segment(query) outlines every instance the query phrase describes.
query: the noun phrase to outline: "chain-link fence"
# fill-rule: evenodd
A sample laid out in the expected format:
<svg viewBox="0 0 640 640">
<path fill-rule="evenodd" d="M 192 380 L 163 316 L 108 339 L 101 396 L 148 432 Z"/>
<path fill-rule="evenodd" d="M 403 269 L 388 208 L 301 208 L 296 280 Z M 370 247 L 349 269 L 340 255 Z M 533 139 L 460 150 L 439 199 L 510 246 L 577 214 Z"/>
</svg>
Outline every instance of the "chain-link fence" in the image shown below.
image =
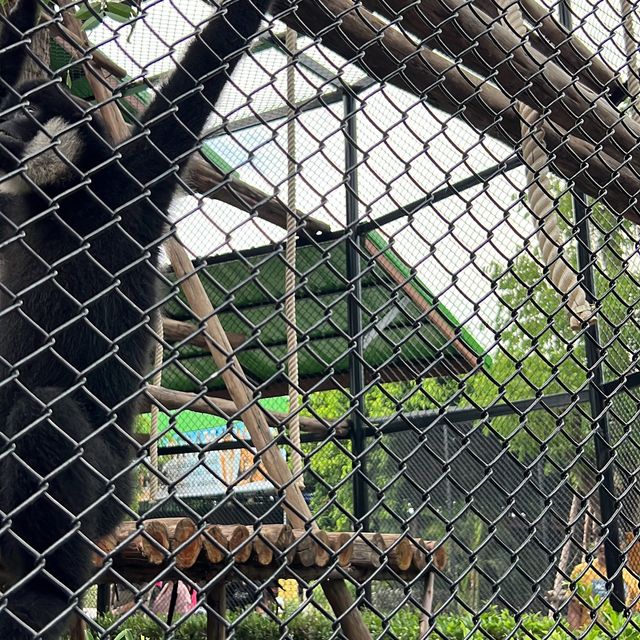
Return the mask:
<svg viewBox="0 0 640 640">
<path fill-rule="evenodd" d="M 171 638 L 414 639 L 633 637 L 640 632 L 640 530 L 638 357 L 640 138 L 637 5 L 632 1 L 446 0 L 215 0 L 86 1 L 0 0 L 0 639 Z"/>
</svg>

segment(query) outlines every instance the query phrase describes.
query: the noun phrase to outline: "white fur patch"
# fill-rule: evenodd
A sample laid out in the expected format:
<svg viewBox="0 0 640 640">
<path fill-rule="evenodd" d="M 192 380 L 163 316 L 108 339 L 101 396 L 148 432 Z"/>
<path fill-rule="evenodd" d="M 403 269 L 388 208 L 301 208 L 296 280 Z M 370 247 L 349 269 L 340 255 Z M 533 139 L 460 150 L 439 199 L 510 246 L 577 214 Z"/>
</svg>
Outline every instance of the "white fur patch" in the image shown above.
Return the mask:
<svg viewBox="0 0 640 640">
<path fill-rule="evenodd" d="M 29 190 L 29 186 L 26 181 L 22 179 L 22 177 L 18 175 L 8 179 L 3 177 L 7 174 L 0 170 L 0 194 L 14 196 L 18 196 L 24 194 Z"/>
<path fill-rule="evenodd" d="M 72 170 L 71 165 L 79 156 L 82 149 L 82 142 L 77 132 L 73 130 L 61 133 L 69 128 L 70 124 L 60 117 L 54 117 L 47 121 L 44 126 L 25 147 L 25 154 L 23 158 L 26 162 L 27 174 L 37 185 L 42 186 L 50 185 L 71 174 Z"/>
</svg>

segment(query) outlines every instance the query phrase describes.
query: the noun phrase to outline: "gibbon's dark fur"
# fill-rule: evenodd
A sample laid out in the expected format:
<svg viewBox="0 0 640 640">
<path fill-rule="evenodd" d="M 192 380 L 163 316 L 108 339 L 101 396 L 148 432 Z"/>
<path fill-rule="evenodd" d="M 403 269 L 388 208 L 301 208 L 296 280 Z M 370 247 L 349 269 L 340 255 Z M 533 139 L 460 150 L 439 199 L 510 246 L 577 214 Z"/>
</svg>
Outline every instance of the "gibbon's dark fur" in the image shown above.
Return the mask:
<svg viewBox="0 0 640 640">
<path fill-rule="evenodd" d="M 24 34 L 38 24 L 39 0 L 20 0 L 8 19 L 0 17 L 0 516 L 0 572 L 4 584 L 0 593 L 0 640 L 58 639 L 67 627 L 69 611 L 92 574 L 89 540 L 97 540 L 113 530 L 123 517 L 133 489 L 128 471 L 136 450 L 131 431 L 136 411 L 136 398 L 149 369 L 151 344 L 147 324 L 157 305 L 157 250 L 167 230 L 166 213 L 177 187 L 176 171 L 183 166 L 233 68 L 246 50 L 270 4 L 269 0 L 239 0 L 224 3 L 194 41 L 127 141 L 113 151 L 98 119 L 87 117 L 86 108 L 67 93 L 61 83 L 48 80 L 19 84 L 22 67 L 29 53 Z"/>
</svg>

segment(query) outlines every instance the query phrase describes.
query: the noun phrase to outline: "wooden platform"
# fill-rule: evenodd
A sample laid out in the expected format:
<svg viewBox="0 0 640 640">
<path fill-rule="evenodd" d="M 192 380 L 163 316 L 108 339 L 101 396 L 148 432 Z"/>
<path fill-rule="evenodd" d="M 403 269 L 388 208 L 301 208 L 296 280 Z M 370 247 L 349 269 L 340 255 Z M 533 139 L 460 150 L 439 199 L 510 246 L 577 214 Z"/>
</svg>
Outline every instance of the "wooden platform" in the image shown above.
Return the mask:
<svg viewBox="0 0 640 640">
<path fill-rule="evenodd" d="M 236 569 L 252 579 L 269 580 L 275 576 L 297 578 L 305 580 L 326 580 L 349 576 L 359 582 L 367 579 L 412 581 L 424 577 L 433 569 L 443 569 L 446 564 L 446 551 L 434 542 L 398 534 L 310 531 L 294 530 L 288 525 L 263 525 L 255 530 L 245 525 L 225 525 L 209 524 L 198 526 L 190 518 L 166 518 L 145 521 L 142 525 L 127 521 L 113 534 L 99 543 L 100 552 L 95 554 L 94 563 L 98 569 L 108 563 L 110 570 L 99 577 L 102 582 L 118 581 L 118 576 L 133 582 L 146 582 L 161 573 L 164 581 L 182 573 L 197 582 L 209 581 L 233 563 Z"/>
</svg>

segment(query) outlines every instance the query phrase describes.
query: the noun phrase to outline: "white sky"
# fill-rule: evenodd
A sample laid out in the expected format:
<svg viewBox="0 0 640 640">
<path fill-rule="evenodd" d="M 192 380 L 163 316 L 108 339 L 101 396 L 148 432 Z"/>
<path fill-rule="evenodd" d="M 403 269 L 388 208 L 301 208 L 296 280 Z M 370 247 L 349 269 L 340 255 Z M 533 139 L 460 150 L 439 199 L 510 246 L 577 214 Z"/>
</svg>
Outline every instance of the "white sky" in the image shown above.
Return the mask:
<svg viewBox="0 0 640 640">
<path fill-rule="evenodd" d="M 530 218 L 514 203 L 525 183 L 522 170 L 493 180 L 488 188 L 475 188 L 418 213 L 409 227 L 405 218 L 384 228 L 384 233 L 394 237 L 394 247 L 460 320 L 468 319 L 466 326 L 488 345 L 491 334 L 472 310 L 480 302 L 481 315 L 490 322 L 496 311 L 485 269 L 495 260 L 504 264 L 521 250 L 534 228 Z M 490 139 L 480 141 L 475 131 L 398 89 L 373 86 L 363 97 L 363 108 L 358 120 L 358 135 L 363 163 L 358 171 L 362 218 L 375 217 L 494 164 L 497 160 L 509 157 L 509 150 Z M 343 185 L 344 140 L 340 122 L 342 105 L 338 103 L 331 109 L 324 108 L 301 115 L 297 128 L 297 160 L 303 166 L 297 182 L 298 208 L 338 229 L 345 223 L 345 191 Z M 194 31 L 186 16 L 194 23 L 205 19 L 211 10 L 200 0 L 158 0 L 147 5 L 145 18 L 134 27 L 118 25 L 103 26 L 89 33 L 93 43 L 105 42 L 103 51 L 135 77 L 142 73 L 155 74 L 173 68 L 168 46 Z M 250 220 L 248 215 L 222 203 L 206 201 L 200 208 L 195 198 L 183 198 L 174 209 L 180 233 L 194 255 L 204 255 L 264 244 L 284 236 L 284 232 L 266 222 Z M 286 129 L 283 121 L 216 139 L 214 149 L 237 170 L 242 179 L 269 193 L 278 192 L 285 199 L 287 174 Z M 238 88 L 228 86 L 218 106 L 219 113 L 233 120 L 283 105 L 286 92 L 285 57 L 272 50 L 258 56 L 260 66 L 246 57 L 233 76 Z M 583 22 L 579 31 L 592 48 L 601 48 L 612 66 L 623 67 L 621 29 L 616 7 L 599 2 L 595 11 L 586 2 L 576 2 L 576 14 Z M 300 45 L 312 58 L 351 81 L 363 76 L 339 58 L 301 39 Z M 323 81 L 306 70 L 297 73 L 297 96 L 307 98 L 315 96 Z M 210 127 L 221 121 L 220 117 L 212 116 Z"/>
</svg>

